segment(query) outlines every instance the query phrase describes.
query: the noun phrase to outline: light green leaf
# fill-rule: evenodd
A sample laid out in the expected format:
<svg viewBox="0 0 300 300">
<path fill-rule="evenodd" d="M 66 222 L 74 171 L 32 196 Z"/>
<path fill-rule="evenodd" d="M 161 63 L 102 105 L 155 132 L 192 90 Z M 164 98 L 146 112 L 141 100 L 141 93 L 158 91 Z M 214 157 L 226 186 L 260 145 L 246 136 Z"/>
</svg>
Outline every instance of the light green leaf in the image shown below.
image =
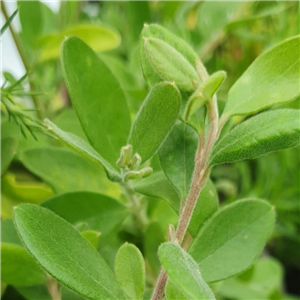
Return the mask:
<svg viewBox="0 0 300 300">
<path fill-rule="evenodd" d="M 57 138 L 58 138 L 63 142 L 69 147 L 85 158 L 89 160 L 95 164 L 103 167 L 109 179 L 113 181 L 120 181 L 121 179 L 120 175 L 116 171 L 100 154 L 87 143 L 79 137 L 71 133 L 66 132 L 62 130 L 49 120 L 47 118 L 44 122 L 48 125 L 48 130 L 55 134 Z"/>
<path fill-rule="evenodd" d="M 171 185 L 162 172 L 158 172 L 153 174 L 147 178 L 143 179 L 134 186 L 135 191 L 149 197 L 157 198 L 165 201 L 178 213 L 180 206 L 180 198 L 178 193 L 176 189 Z"/>
<path fill-rule="evenodd" d="M 300 93 L 299 82 L 299 69 L 300 65 L 299 48 L 300 36 L 290 38 L 270 49 L 258 57 L 254 62 L 238 80 L 229 91 L 227 103 L 223 113 L 225 118 L 235 115 L 248 115 L 267 108 L 275 104 L 292 100 L 298 97 Z"/>
<path fill-rule="evenodd" d="M 99 240 L 101 233 L 96 231 L 90 230 L 86 230 L 81 232 L 82 237 L 88 241 L 95 249 L 97 249 L 99 245 Z"/>
<path fill-rule="evenodd" d="M 157 38 L 165 42 L 171 46 L 175 49 L 193 66 L 195 66 L 195 62 L 199 59 L 198 55 L 195 52 L 186 42 L 163 27 L 157 24 L 151 24 L 149 25 L 145 24 L 141 34 L 140 44 L 139 48 L 141 68 L 146 82 L 151 87 L 162 80 L 153 69 L 149 63 L 145 51 L 143 38 Z"/>
<path fill-rule="evenodd" d="M 297 146 L 300 144 L 300 131 L 299 120 L 300 110 L 284 109 L 264 112 L 245 121 L 237 126 L 223 137 L 216 145 L 212 152 L 211 165 L 247 159 L 253 159 L 273 151 L 281 150 Z"/>
<path fill-rule="evenodd" d="M 219 281 L 236 275 L 242 272 L 251 266 L 256 258 L 261 252 L 274 226 L 275 218 L 274 208 L 265 201 L 250 199 L 245 199 L 226 206 L 220 210 L 206 222 L 193 242 L 188 252 L 190 253 L 198 264 L 205 281 L 210 282 Z"/>
<path fill-rule="evenodd" d="M 31 254 L 48 273 L 60 282 L 88 299 L 96 300 L 103 299 L 123 299 L 124 296 L 117 283 L 111 270 L 99 253 L 84 239 L 80 235 L 70 224 L 49 210 L 32 204 L 24 204 L 17 207 L 15 211 L 14 216 L 16 227 L 26 247 Z"/>
<path fill-rule="evenodd" d="M 42 34 L 43 28 L 43 20 L 41 12 L 42 8 L 42 3 L 39 1 L 18 1 L 19 16 L 22 29 L 22 32 L 26 40 L 26 42 L 32 45 L 35 45 L 37 41 L 37 37 L 38 37 Z"/>
<path fill-rule="evenodd" d="M 60 49 L 61 45 L 65 38 L 71 36 L 75 36 L 81 39 L 90 47 L 96 52 L 100 52 L 110 50 L 115 48 L 119 46 L 121 39 L 119 34 L 114 30 L 99 25 L 93 24 L 79 24 L 68 28 L 62 31 L 42 37 L 39 42 L 39 47 L 41 48 L 40 59 L 39 57 L 40 63 L 50 59 L 54 59 L 59 58 L 60 54 Z"/>
<path fill-rule="evenodd" d="M 109 192 L 109 188 L 116 185 L 107 180 L 106 176 L 102 170 L 77 154 L 65 149 L 49 148 L 38 148 L 36 149 L 30 149 L 25 151 L 20 154 L 20 159 L 27 169 L 45 181 L 50 186 L 51 186 L 56 193 L 61 193 L 71 191 L 90 191 L 114 194 L 117 192 Z"/>
<path fill-rule="evenodd" d="M 142 255 L 140 251 L 135 245 L 126 243 L 119 248 L 115 260 L 115 268 L 114 266 L 116 276 L 119 283 L 124 292 L 126 293 L 129 299 L 137 300 L 138 299 L 143 299 L 143 295 L 145 286 L 145 269 L 144 260 Z"/>
<path fill-rule="evenodd" d="M 269 257 L 266 257 L 261 259 L 250 269 L 236 278 L 233 278 L 223 282 L 218 289 L 218 293 L 223 296 L 230 299 L 238 299 L 242 300 L 257 299 L 271 299 L 270 296 L 271 294 L 282 290 L 283 269 L 279 262 L 274 259 Z"/>
<path fill-rule="evenodd" d="M 88 192 L 74 192 L 60 195 L 52 198 L 42 204 L 45 207 L 63 218 L 70 223 L 74 225 L 81 223 L 86 223 L 90 229 L 101 233 L 101 239 L 109 234 L 114 229 L 123 222 L 128 214 L 127 209 L 120 203 L 114 199 L 101 194 Z"/>
<path fill-rule="evenodd" d="M 189 298 L 184 295 L 176 286 L 171 280 L 168 280 L 167 283 L 165 290 L 166 298 L 168 300 L 189 300 Z"/>
<path fill-rule="evenodd" d="M 215 299 L 213 294 L 209 287 L 202 278 L 199 268 L 197 264 L 191 256 L 186 252 L 178 245 L 171 242 L 162 244 L 159 248 L 158 255 L 161 262 L 163 266 L 171 280 L 183 293 L 189 299 L 201 300 Z"/>
<path fill-rule="evenodd" d="M 125 145 L 129 134 L 131 121 L 125 97 L 119 83 L 106 64 L 82 41 L 75 37 L 71 37 L 64 42 L 62 48 L 62 64 L 64 76 L 71 98 L 73 105 L 84 130 L 94 149 L 99 152 L 102 157 L 114 166 L 118 158 L 121 147 Z"/>
<path fill-rule="evenodd" d="M 15 286 L 29 286 L 41 284 L 46 282 L 46 275 L 23 247 L 13 244 L 1 243 L 1 280 L 6 283 Z"/>
<path fill-rule="evenodd" d="M 153 87 L 144 102 L 138 113 L 131 129 L 128 144 L 133 145 L 133 151 L 139 154 L 144 162 L 153 156 L 157 151 L 171 130 L 174 125 L 179 113 L 181 102 L 180 93 L 174 85 L 170 83 L 160 83 Z"/>
<path fill-rule="evenodd" d="M 11 244 L 15 244 L 21 246 L 22 246 L 22 243 L 16 231 L 15 226 L 12 220 L 11 219 L 7 219 L 5 220 L 1 220 L 1 243 Z"/>
<path fill-rule="evenodd" d="M 224 81 L 226 79 L 227 75 L 225 71 L 218 71 L 210 76 L 207 80 L 202 83 L 191 96 L 189 99 L 185 109 L 184 118 L 187 122 L 193 114 L 203 105 L 207 102 L 211 100 L 221 85 Z"/>
<path fill-rule="evenodd" d="M 166 176 L 173 186 L 178 190 L 180 194 L 183 199 L 187 196 L 190 186 L 193 174 L 194 168 L 196 151 L 198 146 L 198 135 L 192 128 L 180 121 L 177 121 L 173 129 L 163 144 L 159 151 L 159 155 L 161 166 Z"/>
<path fill-rule="evenodd" d="M 185 57 L 174 48 L 165 42 L 159 39 L 153 38 L 144 38 L 144 45 L 147 58 L 151 66 L 156 73 L 163 79 L 167 81 L 174 82 L 181 89 L 185 91 L 193 91 L 198 85 L 200 81 L 199 77 L 196 71 L 194 66 L 189 63 Z"/>
</svg>

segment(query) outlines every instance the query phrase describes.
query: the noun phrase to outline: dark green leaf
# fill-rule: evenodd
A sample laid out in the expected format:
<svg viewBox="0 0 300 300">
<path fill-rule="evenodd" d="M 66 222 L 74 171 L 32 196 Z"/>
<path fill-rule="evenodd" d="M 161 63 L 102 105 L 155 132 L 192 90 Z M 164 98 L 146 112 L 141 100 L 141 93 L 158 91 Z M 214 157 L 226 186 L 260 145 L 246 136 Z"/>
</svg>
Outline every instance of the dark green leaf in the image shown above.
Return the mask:
<svg viewBox="0 0 300 300">
<path fill-rule="evenodd" d="M 16 9 L 13 13 L 7 20 L 3 26 L 1 28 L 1 37 L 2 37 L 4 33 L 11 23 L 18 12 L 18 9 Z"/>
<path fill-rule="evenodd" d="M 300 110 L 285 109 L 261 113 L 238 125 L 221 139 L 216 145 L 213 151 L 211 162 L 211 165 L 247 159 L 253 159 L 268 153 L 297 146 L 300 144 L 300 129 L 299 122 Z"/>
<path fill-rule="evenodd" d="M 186 252 L 178 245 L 172 242 L 168 242 L 161 245 L 158 252 L 159 258 L 163 266 L 171 280 L 183 293 L 188 299 L 203 300 L 215 299 L 214 295 L 208 286 L 202 278 L 199 268 L 197 264 L 191 256 Z"/>
<path fill-rule="evenodd" d="M 46 271 L 60 282 L 85 297 L 92 300 L 107 299 L 123 299 L 124 295 L 117 284 L 111 270 L 104 260 L 90 244 L 84 239 L 80 235 L 70 224 L 49 210 L 32 204 L 24 204 L 17 207 L 14 214 L 14 217 L 17 229 L 26 247 L 31 254 Z"/>
<path fill-rule="evenodd" d="M 195 161 L 195 157 L 198 144 L 198 137 L 196 132 L 190 127 L 182 122 L 178 121 L 177 122 L 173 129 L 167 138 L 162 146 L 159 151 L 160 162 L 163 170 L 167 178 L 178 191 L 183 199 L 187 196 L 190 186 L 193 174 Z"/>
<path fill-rule="evenodd" d="M 181 102 L 180 93 L 174 85 L 170 83 L 160 83 L 153 87 L 144 102 L 138 114 L 132 127 L 128 141 L 133 147 L 133 151 L 138 153 L 141 157 L 143 162 L 144 162 L 153 156 L 157 151 L 171 130 L 174 125 L 179 113 Z"/>
<path fill-rule="evenodd" d="M 274 208 L 265 201 L 250 199 L 238 201 L 221 209 L 211 218 L 204 225 L 190 247 L 189 252 L 198 264 L 205 281 L 210 282 L 219 281 L 237 275 L 251 266 L 256 258 L 261 252 L 274 226 L 275 218 Z"/>
<path fill-rule="evenodd" d="M 74 107 L 84 130 L 92 145 L 101 155 L 105 159 L 114 166 L 118 158 L 121 147 L 126 145 L 127 138 L 130 130 L 130 118 L 125 96 L 121 88 L 119 83 L 106 64 L 82 41 L 75 37 L 71 37 L 64 42 L 62 48 L 62 63 L 64 76 L 71 98 Z"/>
</svg>

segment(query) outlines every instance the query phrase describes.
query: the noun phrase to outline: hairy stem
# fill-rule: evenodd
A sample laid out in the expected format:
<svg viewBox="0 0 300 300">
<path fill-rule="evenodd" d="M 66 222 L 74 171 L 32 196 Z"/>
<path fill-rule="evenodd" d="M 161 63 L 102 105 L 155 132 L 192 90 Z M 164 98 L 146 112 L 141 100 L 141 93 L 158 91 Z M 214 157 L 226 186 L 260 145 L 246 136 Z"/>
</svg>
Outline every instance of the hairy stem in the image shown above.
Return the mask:
<svg viewBox="0 0 300 300">
<path fill-rule="evenodd" d="M 9 29 L 13 38 L 15 44 L 23 64 L 27 74 L 28 74 L 28 79 L 31 91 L 35 91 L 35 86 L 29 75 L 30 68 L 23 50 L 19 39 L 11 24 L 9 24 Z M 39 119 L 43 119 L 42 114 L 40 110 L 39 109 L 38 101 L 35 95 L 31 93 L 31 97 L 35 106 L 37 110 L 37 114 L 39 118 Z M 1 1 L 1 9 L 5 18 L 6 22 L 7 21 L 9 17 L 5 6 L 4 1 Z"/>
<path fill-rule="evenodd" d="M 199 142 L 195 160 L 195 167 L 192 181 L 189 193 L 186 201 L 180 214 L 175 237 L 181 246 L 184 239 L 199 195 L 205 185 L 210 173 L 210 168 L 208 164 L 209 159 L 212 149 L 220 131 L 219 124 L 219 120 L 217 104 L 217 98 L 214 96 L 212 100 L 207 104 L 208 114 L 210 125 L 206 140 L 203 143 L 203 137 L 199 136 Z M 164 290 L 167 280 L 167 276 L 166 271 L 162 270 L 158 279 L 154 292 L 152 296 L 152 300 L 161 300 L 164 296 Z"/>
</svg>

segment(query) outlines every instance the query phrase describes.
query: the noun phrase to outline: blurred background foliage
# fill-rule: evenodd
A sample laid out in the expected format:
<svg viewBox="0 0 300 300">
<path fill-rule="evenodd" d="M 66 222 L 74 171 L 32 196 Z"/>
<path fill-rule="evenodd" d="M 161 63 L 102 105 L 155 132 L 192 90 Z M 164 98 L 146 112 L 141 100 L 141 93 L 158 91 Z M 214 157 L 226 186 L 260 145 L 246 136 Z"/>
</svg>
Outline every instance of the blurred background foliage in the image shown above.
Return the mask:
<svg viewBox="0 0 300 300">
<path fill-rule="evenodd" d="M 52 120 L 64 130 L 75 133 L 86 140 L 85 135 L 71 105 L 67 90 L 63 81 L 59 58 L 61 43 L 67 35 L 75 35 L 81 38 L 103 57 L 121 84 L 126 94 L 133 119 L 147 92 L 139 65 L 138 45 L 140 33 L 145 23 L 159 23 L 187 41 L 197 52 L 210 73 L 225 69 L 229 75 L 219 94 L 220 111 L 224 106 L 228 90 L 259 54 L 284 39 L 299 34 L 299 3 L 295 1 L 238 1 L 232 2 L 190 1 L 62 1 L 55 12 L 44 3 L 37 1 L 19 1 L 17 17 L 21 25 L 21 31 L 15 30 L 14 20 L 12 24 L 12 34 L 27 73 L 24 78 L 16 78 L 15 73 L 2 70 L 1 109 L 1 196 L 2 243 L 20 244 L 11 220 L 14 206 L 24 202 L 41 203 L 50 198 L 68 192 L 79 191 L 100 192 L 122 201 L 122 196 L 119 186 L 106 180 L 104 172 L 100 172 L 80 157 L 52 138 L 45 136 L 40 120 L 46 117 Z M 262 256 L 252 268 L 239 276 L 213 285 L 219 299 L 300 299 L 300 205 L 299 176 L 300 162 L 298 149 L 291 149 L 278 153 L 273 153 L 254 161 L 247 161 L 215 167 L 211 176 L 218 192 L 221 203 L 228 203 L 243 197 L 258 197 L 269 200 L 276 208 L 277 214 L 276 227 Z M 147 284 L 151 288 L 159 270 L 156 254 L 157 246 L 166 239 L 166 229 L 169 223 L 176 224 L 177 215 L 164 201 L 145 197 L 149 222 L 143 236 L 133 225 L 129 217 L 122 223 L 122 216 L 118 215 L 120 222 L 110 234 L 110 239 L 100 236 L 98 249 L 111 265 L 117 249 L 124 241 L 130 241 L 139 246 L 147 260 L 148 273 Z M 33 300 L 50 299 L 45 286 L 23 286 L 2 282 L 3 299 L 26 299 Z M 69 290 L 63 289 L 63 300 L 78 299 Z M 159 160 L 155 157 L 150 164 L 156 171 L 160 171 Z M 2 13 L 8 18 L 7 3 L 1 2 Z M 242 120 L 236 116 L 226 127 L 231 127 Z M 299 107 L 299 99 L 284 107 Z M 76 224 L 86 230 L 87 224 Z"/>
</svg>

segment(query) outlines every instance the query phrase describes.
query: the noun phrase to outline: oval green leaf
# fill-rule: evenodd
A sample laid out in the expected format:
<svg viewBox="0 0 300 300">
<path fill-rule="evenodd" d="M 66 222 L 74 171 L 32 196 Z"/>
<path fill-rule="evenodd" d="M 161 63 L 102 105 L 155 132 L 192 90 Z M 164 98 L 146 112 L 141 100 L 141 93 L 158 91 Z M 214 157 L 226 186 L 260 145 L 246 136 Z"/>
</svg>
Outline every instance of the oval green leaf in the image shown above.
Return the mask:
<svg viewBox="0 0 300 300">
<path fill-rule="evenodd" d="M 204 225 L 190 247 L 189 252 L 198 264 L 205 281 L 210 282 L 220 281 L 238 274 L 250 267 L 261 252 L 267 240 L 273 229 L 275 221 L 275 215 L 274 208 L 264 200 L 245 199 L 236 202 L 221 209 L 211 218 Z"/>
<path fill-rule="evenodd" d="M 171 242 L 162 244 L 159 248 L 158 255 L 161 262 L 163 266 L 171 280 L 183 293 L 188 299 L 203 300 L 215 299 L 213 294 L 209 287 L 205 282 L 202 277 L 198 266 L 194 259 L 178 245 Z"/>
<path fill-rule="evenodd" d="M 144 44 L 146 55 L 151 66 L 156 73 L 163 79 L 167 81 L 174 82 L 181 89 L 185 91 L 193 91 L 200 81 L 199 77 L 194 67 L 189 63 L 185 57 L 174 48 L 160 39 L 152 38 L 144 38 Z"/>
<path fill-rule="evenodd" d="M 181 102 L 181 97 L 179 92 L 175 85 L 167 82 L 158 84 L 151 89 L 148 95 L 138 113 L 131 129 L 129 138 L 127 144 L 133 145 L 133 151 L 139 154 L 144 162 L 153 156 L 157 151 L 170 132 L 174 125 L 179 113 Z"/>
<path fill-rule="evenodd" d="M 184 57 L 185 57 L 192 66 L 195 66 L 195 62 L 199 59 L 198 55 L 196 53 L 189 44 L 163 27 L 157 24 L 145 24 L 141 34 L 140 45 L 139 49 L 140 55 L 140 61 L 141 67 L 145 80 L 150 88 L 151 87 L 158 83 L 162 80 L 153 69 L 149 63 L 145 51 L 143 38 L 156 38 L 160 39 L 168 44 L 178 51 Z"/>
<path fill-rule="evenodd" d="M 39 44 L 39 48 L 41 48 L 39 60 L 41 62 L 51 59 L 59 58 L 60 54 L 60 48 L 62 43 L 66 37 L 71 36 L 75 36 L 81 39 L 90 47 L 96 52 L 101 52 L 113 49 L 119 46 L 121 40 L 119 34 L 115 30 L 94 24 L 79 24 L 68 28 L 62 31 L 57 33 L 44 36 L 40 39 Z"/>
<path fill-rule="evenodd" d="M 114 166 L 118 158 L 121 147 L 125 145 L 130 129 L 131 122 L 126 100 L 124 93 L 119 83 L 108 67 L 96 54 L 92 49 L 81 40 L 75 37 L 70 37 L 63 44 L 61 57 L 64 77 L 71 97 L 72 103 L 85 132 L 94 149 L 99 152 L 104 159 Z"/>
<path fill-rule="evenodd" d="M 17 229 L 26 247 L 31 254 L 46 271 L 60 282 L 84 297 L 91 300 L 108 299 L 124 299 L 124 296 L 117 283 L 111 270 L 99 253 L 67 222 L 49 210 L 32 204 L 24 204 L 17 207 L 14 214 L 14 218 Z"/>
<path fill-rule="evenodd" d="M 145 286 L 145 269 L 144 260 L 142 255 L 140 251 L 135 245 L 126 243 L 120 247 L 116 255 L 114 268 L 117 280 L 123 290 L 127 295 L 129 299 L 137 300 L 139 299 L 143 299 L 144 290 Z"/>
<path fill-rule="evenodd" d="M 299 121 L 300 111 L 291 109 L 281 109 L 262 113 L 249 119 L 238 125 L 221 139 L 216 145 L 213 150 L 211 161 L 211 165 L 230 162 L 247 159 L 253 159 L 271 152 L 298 146 L 300 143 L 300 130 Z"/>
<path fill-rule="evenodd" d="M 292 100 L 298 97 L 300 93 L 299 82 L 299 75 L 300 59 L 299 54 L 300 36 L 290 38 L 270 49 L 258 57 L 254 62 L 238 80 L 229 91 L 227 103 L 224 110 L 224 117 L 227 118 L 234 115 L 248 115 L 267 108 L 275 104 Z"/>
</svg>

